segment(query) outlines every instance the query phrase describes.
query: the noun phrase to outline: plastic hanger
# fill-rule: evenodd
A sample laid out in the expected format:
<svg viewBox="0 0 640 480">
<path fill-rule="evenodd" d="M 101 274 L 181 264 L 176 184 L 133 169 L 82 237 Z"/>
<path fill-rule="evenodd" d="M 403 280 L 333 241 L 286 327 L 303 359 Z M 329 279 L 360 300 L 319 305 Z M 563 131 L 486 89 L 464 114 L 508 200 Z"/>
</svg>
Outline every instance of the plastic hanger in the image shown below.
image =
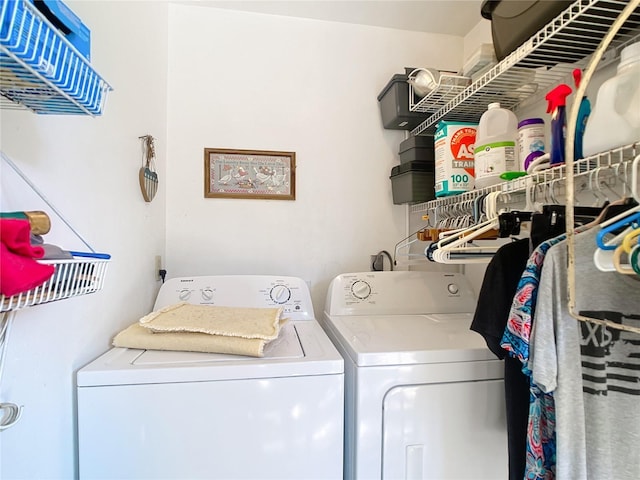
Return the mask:
<svg viewBox="0 0 640 480">
<path fill-rule="evenodd" d="M 634 271 L 637 275 L 640 275 L 640 244 L 636 245 L 632 249 L 630 256 L 630 263 Z"/>
<path fill-rule="evenodd" d="M 433 261 L 440 263 L 451 264 L 469 264 L 488 263 L 493 256 L 494 256 L 497 249 L 492 247 L 472 246 L 468 246 L 458 250 L 438 249 L 432 252 Z"/>
<path fill-rule="evenodd" d="M 625 236 L 621 244 L 614 252 L 613 262 L 616 269 L 619 273 L 628 274 L 626 275 L 636 274 L 640 275 L 639 255 L 640 253 L 640 229 L 635 229 Z M 627 254 L 628 264 L 620 264 L 620 257 L 625 253 Z"/>
<path fill-rule="evenodd" d="M 633 213 L 626 212 L 628 213 L 622 214 L 623 218 L 618 220 L 603 227 L 598 233 L 596 237 L 596 242 L 599 248 L 603 250 L 613 250 L 617 247 L 618 243 L 606 242 L 605 237 L 609 234 L 626 227 L 631 227 L 635 229 L 640 227 L 640 211 L 634 211 L 638 209 L 632 209 Z M 624 234 L 629 233 L 629 229 L 626 229 Z M 617 235 L 616 239 L 622 240 L 619 235 Z"/>
<path fill-rule="evenodd" d="M 438 242 L 433 243 L 425 249 L 425 256 L 430 260 L 442 263 L 488 263 L 500 246 L 483 246 L 471 245 L 471 241 L 483 238 L 488 234 L 493 234 L 500 228 L 499 215 L 497 208 L 497 201 L 503 192 L 491 192 L 486 195 L 484 203 L 484 210 L 487 220 L 466 228 L 461 229 L 454 232 L 446 232 Z"/>
<path fill-rule="evenodd" d="M 640 155 L 637 155 L 633 161 L 631 169 L 632 173 L 631 186 L 631 197 L 636 202 L 635 206 L 605 221 L 601 223 L 601 227 L 608 227 L 617 222 L 621 221 L 630 217 L 637 213 L 640 213 L 640 179 L 638 178 L 640 169 Z M 625 181 L 625 186 L 627 185 Z"/>
<path fill-rule="evenodd" d="M 622 242 L 622 246 L 624 251 L 628 254 L 630 254 L 634 244 L 640 244 L 640 228 L 639 228 L 632 231 L 625 236 Z"/>
<path fill-rule="evenodd" d="M 612 238 L 608 239 L 605 245 L 609 245 L 610 248 L 605 249 L 597 248 L 594 253 L 593 260 L 595 265 L 599 270 L 607 272 L 615 271 L 616 267 L 614 255 L 615 250 L 633 233 L 638 229 L 627 228 L 617 235 Z M 603 209 L 602 215 L 592 223 L 596 224 L 601 218 L 606 218 L 607 214 L 617 212 L 621 209 L 628 209 L 613 216 L 611 220 L 601 223 L 604 225 L 612 221 L 615 223 L 616 219 L 624 218 L 638 206 L 632 207 L 629 206 L 636 203 L 632 198 L 626 198 L 609 205 Z"/>
<path fill-rule="evenodd" d="M 498 216 L 496 209 L 497 198 L 501 192 L 490 192 L 485 199 L 485 210 L 488 220 L 476 224 L 470 227 L 459 230 L 454 234 L 448 236 L 438 242 L 438 248 L 454 248 L 462 245 L 491 230 L 499 227 Z"/>
<path fill-rule="evenodd" d="M 628 264 L 622 264 L 621 259 L 622 255 L 626 253 L 622 244 L 614 250 L 612 259 L 615 270 L 619 273 L 627 275 L 634 275 L 635 273 L 630 263 Z"/>
<path fill-rule="evenodd" d="M 608 248 L 596 248 L 593 257 L 594 265 L 600 270 L 604 272 L 610 272 L 616 270 L 613 256 L 616 249 L 622 242 L 626 235 L 633 230 L 629 228 L 622 231 L 622 232 L 610 239 L 604 244 Z"/>
<path fill-rule="evenodd" d="M 622 214 L 629 214 L 630 209 L 638 205 L 636 201 L 629 197 L 625 197 L 604 206 L 599 215 L 592 221 L 586 224 L 584 228 L 591 228 L 597 226 L 602 226 L 605 222 L 614 217 L 618 216 L 622 217 Z"/>
</svg>

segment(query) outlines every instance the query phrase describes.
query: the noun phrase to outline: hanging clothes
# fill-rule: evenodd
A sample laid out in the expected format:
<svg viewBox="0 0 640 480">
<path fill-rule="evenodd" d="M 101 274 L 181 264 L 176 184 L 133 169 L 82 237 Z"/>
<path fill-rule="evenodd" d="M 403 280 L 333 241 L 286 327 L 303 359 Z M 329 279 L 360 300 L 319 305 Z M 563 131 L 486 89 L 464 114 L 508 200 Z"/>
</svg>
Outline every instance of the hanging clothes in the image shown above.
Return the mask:
<svg viewBox="0 0 640 480">
<path fill-rule="evenodd" d="M 555 476 L 556 448 L 555 431 L 555 410 L 553 394 L 543 392 L 531 379 L 532 374 L 529 363 L 530 357 L 530 338 L 538 291 L 539 282 L 545 255 L 550 247 L 565 239 L 566 234 L 541 243 L 534 251 L 528 261 L 524 272 L 519 282 L 501 342 L 501 347 L 521 362 L 523 373 L 526 377 L 529 390 L 528 421 L 526 429 L 526 460 L 524 470 L 526 480 L 553 480 Z"/>
<path fill-rule="evenodd" d="M 522 366 L 519 360 L 508 356 L 500 344 L 517 286 L 529 257 L 530 244 L 528 238 L 506 244 L 499 248 L 488 265 L 485 273 L 472 323 L 470 328 L 483 336 L 489 349 L 500 359 L 505 359 L 504 372 L 508 444 L 509 480 L 522 480 L 525 471 L 526 439 L 529 406 L 529 380 L 522 372 Z"/>
<path fill-rule="evenodd" d="M 545 205 L 542 213 L 531 214 L 531 234 L 529 239 L 521 240 L 505 246 L 499 250 L 487 269 L 479 297 L 478 305 L 471 329 L 483 335 L 488 346 L 498 357 L 505 359 L 505 395 L 509 451 L 509 464 L 510 478 L 533 480 L 551 480 L 555 478 L 555 421 L 553 395 L 541 391 L 531 380 L 531 372 L 528 366 L 529 354 L 529 340 L 540 272 L 545 253 L 551 246 L 565 237 L 560 234 L 566 230 L 564 205 Z M 580 207 L 579 223 L 590 221 L 600 213 L 602 209 Z M 535 248 L 533 255 L 528 254 Z"/>
<path fill-rule="evenodd" d="M 533 382 L 545 392 L 553 392 L 555 406 L 557 451 L 556 460 L 556 476 L 560 479 L 640 479 L 640 456 L 636 450 L 640 433 L 640 360 L 638 354 L 639 339 L 637 334 L 576 320 L 569 313 L 567 305 L 567 251 L 565 242 L 561 242 L 550 248 L 545 258 L 539 285 L 531 340 L 529 365 L 531 369 Z M 592 229 L 575 236 L 576 266 L 576 278 L 579 285 L 576 302 L 581 314 L 602 315 L 628 325 L 640 326 L 640 281 L 637 277 L 599 271 L 592 262 L 597 230 Z"/>
</svg>

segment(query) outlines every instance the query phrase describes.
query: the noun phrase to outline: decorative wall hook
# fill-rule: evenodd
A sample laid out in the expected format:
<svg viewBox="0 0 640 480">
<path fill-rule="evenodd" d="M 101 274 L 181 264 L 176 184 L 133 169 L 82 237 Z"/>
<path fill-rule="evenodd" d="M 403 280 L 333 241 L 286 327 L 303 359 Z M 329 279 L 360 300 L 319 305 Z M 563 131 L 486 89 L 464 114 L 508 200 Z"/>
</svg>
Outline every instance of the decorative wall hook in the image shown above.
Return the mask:
<svg viewBox="0 0 640 480">
<path fill-rule="evenodd" d="M 154 137 L 151 135 L 146 135 L 139 137 L 143 142 L 143 165 L 140 169 L 139 174 L 139 181 L 143 197 L 146 202 L 151 202 L 155 196 L 157 192 L 159 182 L 155 164 L 155 154 Z"/>
</svg>

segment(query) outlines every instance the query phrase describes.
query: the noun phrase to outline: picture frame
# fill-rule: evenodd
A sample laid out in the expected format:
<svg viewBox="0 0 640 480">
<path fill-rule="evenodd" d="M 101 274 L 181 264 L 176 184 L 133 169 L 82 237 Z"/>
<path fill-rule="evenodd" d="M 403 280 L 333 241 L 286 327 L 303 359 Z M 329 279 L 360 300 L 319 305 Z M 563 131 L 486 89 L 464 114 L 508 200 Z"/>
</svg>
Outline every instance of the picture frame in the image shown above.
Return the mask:
<svg viewBox="0 0 640 480">
<path fill-rule="evenodd" d="M 295 200 L 295 175 L 296 169 L 295 152 L 204 148 L 204 154 L 205 198 L 269 199 L 274 200 Z"/>
</svg>

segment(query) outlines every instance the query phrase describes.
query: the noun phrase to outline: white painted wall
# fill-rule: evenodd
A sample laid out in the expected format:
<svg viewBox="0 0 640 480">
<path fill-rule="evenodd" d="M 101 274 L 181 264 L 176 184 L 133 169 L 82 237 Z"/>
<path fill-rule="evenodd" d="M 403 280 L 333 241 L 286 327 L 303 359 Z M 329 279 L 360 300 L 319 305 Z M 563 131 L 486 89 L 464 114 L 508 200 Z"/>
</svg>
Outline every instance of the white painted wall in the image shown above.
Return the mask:
<svg viewBox="0 0 640 480">
<path fill-rule="evenodd" d="M 396 152 L 405 132 L 383 130 L 376 98 L 394 74 L 403 72 L 404 66 L 427 66 L 453 71 L 461 66 L 463 38 L 347 24 L 221 10 L 213 8 L 170 5 L 169 26 L 168 178 L 167 205 L 167 266 L 170 276 L 201 274 L 282 274 L 302 277 L 310 282 L 316 314 L 321 314 L 328 283 L 341 272 L 369 270 L 369 255 L 385 249 L 391 252 L 406 232 L 405 206 L 393 206 L 389 175 L 392 167 L 400 162 Z M 218 148 L 295 151 L 297 162 L 297 199 L 293 201 L 204 198 L 204 148 Z"/>
<path fill-rule="evenodd" d="M 47 116 L 3 110 L 1 114 L 1 147 L 96 250 L 113 254 L 103 292 L 19 311 L 10 336 L 0 398 L 24 405 L 24 415 L 18 424 L 0 434 L 0 479 L 68 479 L 77 476 L 75 405 L 75 371 L 109 348 L 112 336 L 150 310 L 159 284 L 154 280 L 154 255 L 163 254 L 170 276 L 225 273 L 278 273 L 301 276 L 311 282 L 316 311 L 320 314 L 328 282 L 336 274 L 350 270 L 367 270 L 369 254 L 392 247 L 405 233 L 405 207 L 392 205 L 389 172 L 398 161 L 396 151 L 405 133 L 382 129 L 376 98 L 391 76 L 407 66 L 430 66 L 445 70 L 458 69 L 462 58 L 462 38 L 309 20 L 234 12 L 155 1 L 117 2 L 68 2 L 91 28 L 93 65 L 113 86 L 102 118 Z M 297 153 L 297 198 L 294 202 L 203 199 L 203 149 L 207 147 L 291 150 Z M 161 188 L 152 204 L 143 202 L 137 183 L 142 151 L 138 135 L 155 135 Z M 0 206 L 4 210 L 48 209 L 2 164 Z M 84 246 L 53 217 L 54 226 L 46 241 L 79 250 Z"/>
<path fill-rule="evenodd" d="M 165 252 L 166 149 L 167 7 L 166 2 L 68 2 L 91 29 L 93 66 L 116 89 L 108 95 L 104 116 L 97 118 L 36 115 L 30 112 L 1 110 L 1 147 L 95 249 L 113 255 L 104 290 L 95 294 L 22 310 L 17 315 L 10 335 L 0 395 L 0 400 L 24 404 L 24 414 L 17 425 L 0 433 L 0 479 L 70 479 L 76 477 L 75 371 L 109 348 L 111 336 L 151 309 L 159 283 L 154 278 L 154 256 Z M 157 160 L 161 182 L 158 194 L 152 204 L 144 203 L 138 184 L 138 171 L 141 165 L 141 144 L 138 136 L 148 133 L 157 137 Z M 0 171 L 2 210 L 48 209 L 3 163 Z M 52 232 L 45 237 L 48 242 L 79 250 L 86 248 L 54 217 Z"/>
<path fill-rule="evenodd" d="M 375 98 L 392 75 L 413 64 L 452 70 L 460 65 L 462 39 L 272 16 L 235 13 L 197 7 L 171 6 L 169 22 L 165 2 L 69 2 L 91 29 L 93 65 L 114 87 L 101 118 L 38 116 L 28 112 L 1 111 L 1 147 L 95 249 L 113 254 L 105 288 L 97 294 L 27 309 L 18 314 L 10 336 L 0 400 L 18 402 L 26 407 L 20 423 L 0 435 L 0 476 L 4 479 L 72 478 L 76 476 L 75 371 L 108 348 L 111 336 L 149 310 L 158 286 L 154 279 L 154 255 L 165 255 L 170 274 L 229 273 L 281 273 L 301 276 L 312 282 L 317 310 L 331 277 L 345 270 L 367 270 L 369 253 L 391 248 L 404 231 L 404 207 L 392 206 L 389 171 L 396 162 L 397 146 L 404 133 L 382 130 Z M 298 156 L 298 194 L 296 202 L 203 199 L 203 151 L 205 147 L 249 148 L 294 150 Z M 154 203 L 143 203 L 136 178 L 141 163 L 140 134 L 155 135 L 161 186 Z M 45 205 L 2 165 L 2 210 L 46 209 Z M 55 217 L 46 241 L 82 250 L 83 245 Z"/>
</svg>

